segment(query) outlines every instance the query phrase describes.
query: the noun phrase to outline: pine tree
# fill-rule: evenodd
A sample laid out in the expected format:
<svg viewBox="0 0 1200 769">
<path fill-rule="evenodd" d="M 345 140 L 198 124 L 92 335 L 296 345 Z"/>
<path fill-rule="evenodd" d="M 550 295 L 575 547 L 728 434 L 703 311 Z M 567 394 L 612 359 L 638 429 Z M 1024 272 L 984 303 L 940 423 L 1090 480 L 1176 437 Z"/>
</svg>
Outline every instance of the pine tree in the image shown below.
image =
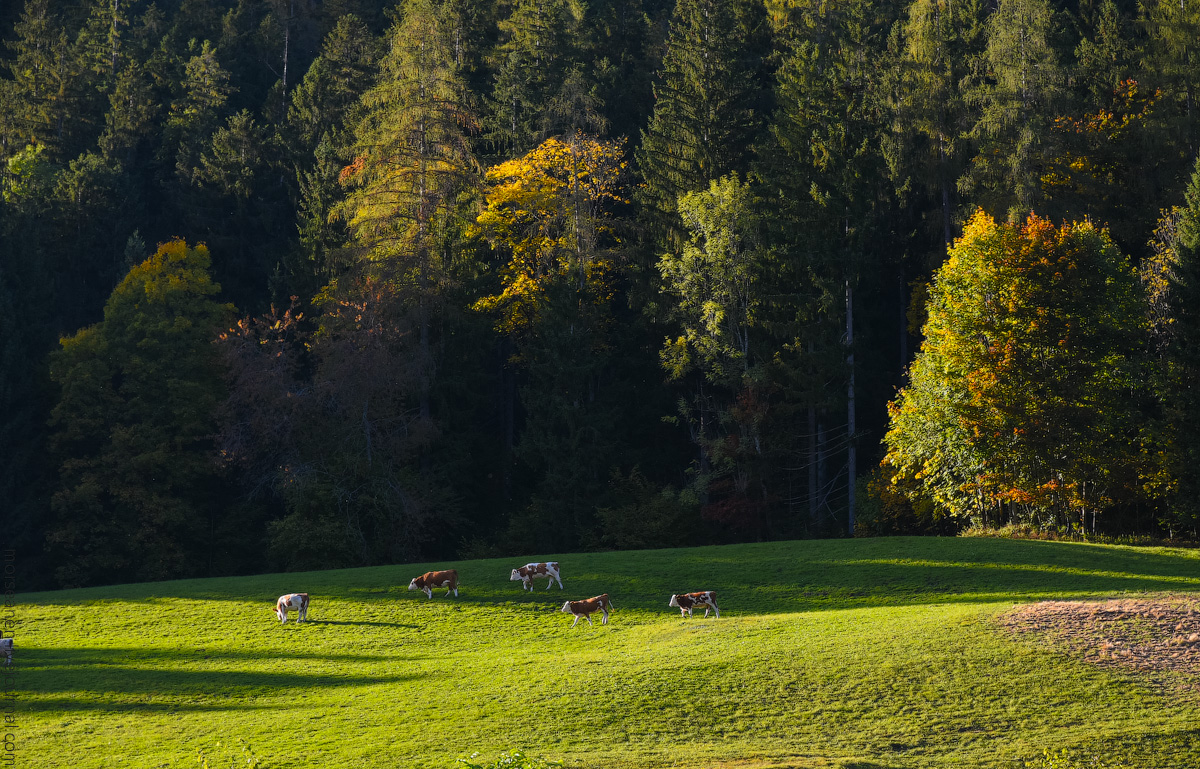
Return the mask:
<svg viewBox="0 0 1200 769">
<path fill-rule="evenodd" d="M 706 189 L 709 182 L 734 171 L 745 172 L 763 125 L 766 92 L 762 72 L 768 47 L 761 37 L 765 25 L 760 6 L 711 0 L 677 0 L 662 65 L 654 86 L 655 107 L 636 154 L 637 164 L 645 183 L 640 199 L 656 230 L 677 239 L 681 232 L 675 206 L 681 195 Z"/>
<path fill-rule="evenodd" d="M 962 137 L 968 127 L 966 106 L 960 84 L 970 71 L 970 63 L 978 55 L 982 37 L 984 9 L 976 0 L 918 0 L 908 7 L 907 17 L 900 26 L 895 65 L 896 74 L 894 112 L 899 144 L 892 166 L 899 166 L 900 186 L 906 186 L 909 173 L 920 190 L 931 197 L 940 214 L 936 219 L 942 247 L 937 263 L 952 243 L 957 204 L 956 182 L 964 168 L 966 148 Z"/>
<path fill-rule="evenodd" d="M 495 50 L 496 66 L 495 84 L 489 102 L 491 112 L 489 138 L 510 158 L 528 151 L 552 133 L 550 109 L 552 102 L 560 93 L 573 64 L 578 57 L 577 47 L 583 28 L 584 7 L 573 0 L 516 0 L 510 17 L 500 23 L 501 41 Z"/>
<path fill-rule="evenodd" d="M 1003 0 L 988 21 L 985 52 L 980 63 L 985 71 L 968 96 L 977 116 L 971 134 L 979 149 L 958 185 L 968 200 L 989 210 L 1020 216 L 1039 206 L 1044 199 L 1042 176 L 1049 158 L 1055 155 L 1052 126 L 1054 117 L 1065 94 L 1065 74 L 1052 41 L 1058 20 L 1048 0 Z"/>
<path fill-rule="evenodd" d="M 1158 431 L 1165 456 L 1164 494 L 1168 506 L 1163 522 L 1171 534 L 1180 529 L 1195 531 L 1200 521 L 1200 416 L 1200 162 L 1195 163 L 1183 206 L 1175 208 L 1161 221 L 1152 245 L 1155 254 L 1142 265 L 1142 278 L 1150 300 L 1153 338 L 1159 354 L 1158 388 L 1163 410 Z"/>
</svg>

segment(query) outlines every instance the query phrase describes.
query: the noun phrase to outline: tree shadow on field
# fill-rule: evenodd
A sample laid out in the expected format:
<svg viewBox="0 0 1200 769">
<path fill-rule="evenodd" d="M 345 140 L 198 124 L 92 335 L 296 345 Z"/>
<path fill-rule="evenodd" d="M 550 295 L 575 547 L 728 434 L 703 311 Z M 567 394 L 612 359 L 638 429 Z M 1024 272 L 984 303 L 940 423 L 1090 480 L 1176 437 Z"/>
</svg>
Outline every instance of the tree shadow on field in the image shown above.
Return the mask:
<svg viewBox="0 0 1200 769">
<path fill-rule="evenodd" d="M 908 537 L 777 543 L 611 555 L 638 556 L 641 562 L 655 565 L 621 573 L 598 574 L 592 589 L 606 586 L 619 607 L 663 611 L 671 594 L 715 589 L 723 617 L 749 613 L 766 614 L 931 604 L 1019 602 L 1051 598 L 1095 596 L 1134 592 L 1200 592 L 1200 559 L 1194 551 L 1102 546 L 1075 543 L 993 539 Z M 631 556 L 624 562 L 637 565 Z"/>
<path fill-rule="evenodd" d="M 304 624 L 319 625 L 346 626 L 360 626 L 383 627 L 406 628 L 420 629 L 423 626 L 413 623 L 401 623 L 369 621 L 344 621 L 322 620 L 306 620 Z"/>
<path fill-rule="evenodd" d="M 169 711 L 265 709 L 276 706 L 261 703 L 259 699 L 317 690 L 404 683 L 429 677 L 429 673 L 395 672 L 411 659 L 394 656 L 307 654 L 198 649 L 170 650 L 135 648 L 29 648 L 23 661 L 30 674 L 28 709 L 34 711 Z M 353 662 L 369 665 L 368 672 L 344 672 Z"/>
<path fill-rule="evenodd" d="M 302 589 L 310 593 L 320 618 L 312 623 L 387 626 L 385 622 L 357 619 L 364 608 L 422 621 L 444 617 L 445 612 L 486 610 L 543 611 L 571 601 L 608 592 L 617 608 L 665 614 L 671 594 L 715 589 L 723 614 L 767 614 L 941 603 L 994 603 L 1133 592 L 1200 592 L 1200 553 L 1176 549 L 1103 546 L 1064 542 L 970 538 L 896 537 L 868 539 L 810 540 L 661 550 L 544 555 L 433 564 L 420 564 L 94 588 L 22 596 L 30 604 L 76 606 L 113 602 L 222 601 L 242 604 L 235 611 L 244 614 L 247 604 L 270 606 L 282 591 Z M 526 591 L 509 579 L 511 567 L 535 560 L 559 560 L 566 589 Z M 436 592 L 433 600 L 406 588 L 412 576 L 432 568 L 455 568 L 460 572 L 462 595 L 446 598 Z M 399 627 L 417 627 L 410 623 L 393 623 Z"/>
</svg>

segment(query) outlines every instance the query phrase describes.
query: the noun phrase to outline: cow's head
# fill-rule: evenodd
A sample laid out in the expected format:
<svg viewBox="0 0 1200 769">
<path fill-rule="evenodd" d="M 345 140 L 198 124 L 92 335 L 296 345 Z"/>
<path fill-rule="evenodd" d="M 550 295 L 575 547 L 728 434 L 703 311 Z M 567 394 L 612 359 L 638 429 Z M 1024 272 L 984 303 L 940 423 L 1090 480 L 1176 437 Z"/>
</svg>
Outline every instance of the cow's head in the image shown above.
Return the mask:
<svg viewBox="0 0 1200 769">
<path fill-rule="evenodd" d="M 672 595 L 668 605 L 670 607 L 679 608 L 678 597 L 677 595 Z"/>
<path fill-rule="evenodd" d="M 511 573 L 510 581 L 515 581 L 523 579 L 519 569 L 513 569 Z"/>
<path fill-rule="evenodd" d="M 418 581 L 421 577 L 416 577 L 418 578 L 413 578 L 408 587 L 408 591 L 412 591 L 420 589 L 418 585 Z"/>
<path fill-rule="evenodd" d="M 563 612 L 571 612 L 571 601 L 565 602 L 560 611 Z"/>
</svg>

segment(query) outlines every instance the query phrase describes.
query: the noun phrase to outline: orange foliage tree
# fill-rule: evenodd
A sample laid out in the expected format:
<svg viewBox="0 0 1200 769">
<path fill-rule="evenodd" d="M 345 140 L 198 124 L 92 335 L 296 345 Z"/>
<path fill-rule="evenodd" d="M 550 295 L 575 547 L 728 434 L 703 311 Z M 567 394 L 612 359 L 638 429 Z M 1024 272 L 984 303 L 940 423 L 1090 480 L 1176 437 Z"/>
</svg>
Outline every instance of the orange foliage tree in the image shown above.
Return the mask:
<svg viewBox="0 0 1200 769">
<path fill-rule="evenodd" d="M 999 224 L 981 211 L 973 217 L 931 285 L 924 344 L 909 371 L 909 383 L 889 406 L 891 420 L 885 460 L 900 477 L 920 480 L 918 489 L 951 513 L 984 523 L 1019 522 L 1043 526 L 1068 526 L 1098 512 L 1135 492 L 1139 479 L 1140 438 L 1135 415 L 1143 392 L 1139 347 L 1146 323 L 1134 271 L 1105 233 L 1086 221 L 1056 226 L 1032 213 L 1023 224 Z"/>
</svg>

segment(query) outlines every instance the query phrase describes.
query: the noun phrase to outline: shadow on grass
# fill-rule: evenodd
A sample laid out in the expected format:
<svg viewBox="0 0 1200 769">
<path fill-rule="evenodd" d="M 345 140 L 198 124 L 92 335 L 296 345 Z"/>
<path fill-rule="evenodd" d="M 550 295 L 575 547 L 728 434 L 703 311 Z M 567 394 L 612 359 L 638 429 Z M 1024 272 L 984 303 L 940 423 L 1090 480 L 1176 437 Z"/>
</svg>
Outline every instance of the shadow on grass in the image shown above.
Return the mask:
<svg viewBox="0 0 1200 769">
<path fill-rule="evenodd" d="M 322 620 L 306 620 L 304 624 L 319 625 L 346 626 L 363 626 L 380 627 L 413 628 L 418 629 L 422 627 L 421 625 L 412 623 L 379 622 L 375 621 L 344 621 Z"/>
<path fill-rule="evenodd" d="M 520 566 L 521 558 L 443 564 L 458 569 L 463 580 L 461 597 L 431 599 L 405 590 L 410 573 L 419 573 L 423 564 L 122 586 L 30 595 L 30 604 L 67 605 L 114 601 L 202 600 L 244 602 L 272 602 L 281 585 L 302 585 L 321 609 L 336 617 L 336 601 L 370 604 L 389 602 L 398 612 L 463 610 L 484 606 L 535 609 L 608 592 L 618 607 L 665 613 L 670 594 L 715 589 L 723 612 L 770 614 L 937 603 L 981 603 L 1018 602 L 1065 596 L 1090 596 L 1129 592 L 1187 592 L 1200 590 L 1200 559 L 1195 552 L 1157 548 L 1114 547 L 1062 542 L 993 539 L 899 537 L 871 539 L 814 540 L 648 551 L 593 553 L 553 556 L 562 563 L 565 590 L 526 592 L 509 579 L 508 560 Z M 352 620 L 328 619 L 323 624 L 387 624 Z"/>
<path fill-rule="evenodd" d="M 266 709 L 288 705 L 263 705 L 263 698 L 320 690 L 398 684 L 429 677 L 424 673 L 394 672 L 410 659 L 362 655 L 294 654 L 192 650 L 149 650 L 142 648 L 60 648 L 29 650 L 24 661 L 32 680 L 27 708 L 34 711 L 165 711 Z M 328 674 L 312 670 L 318 664 L 332 661 L 369 664 L 372 672 L 357 674 Z M 241 669 L 258 664 L 256 669 Z"/>
</svg>

